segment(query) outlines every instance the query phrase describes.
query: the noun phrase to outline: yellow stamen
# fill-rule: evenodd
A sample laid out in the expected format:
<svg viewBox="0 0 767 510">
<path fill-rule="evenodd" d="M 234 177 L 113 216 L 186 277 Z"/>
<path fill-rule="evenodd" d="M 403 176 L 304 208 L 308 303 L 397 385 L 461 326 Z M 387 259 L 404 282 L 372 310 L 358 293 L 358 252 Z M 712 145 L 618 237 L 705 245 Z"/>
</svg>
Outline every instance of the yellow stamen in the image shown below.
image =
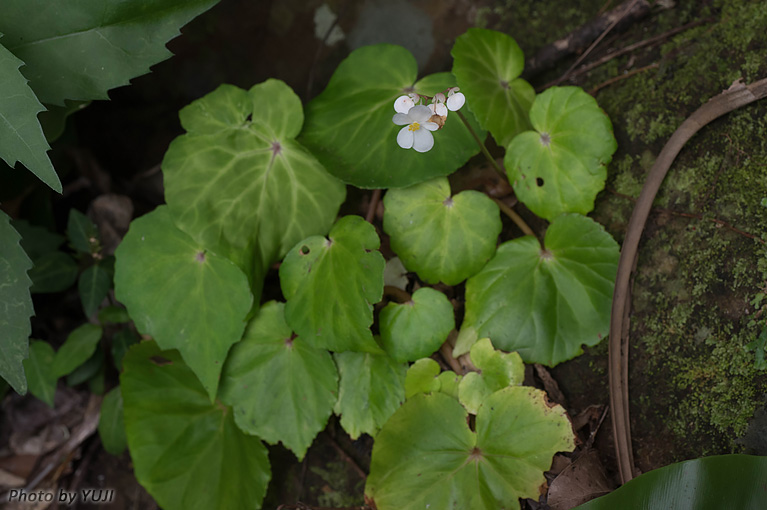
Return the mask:
<svg viewBox="0 0 767 510">
<path fill-rule="evenodd" d="M 413 122 L 413 123 L 409 125 L 408 129 L 410 130 L 408 131 L 418 131 L 420 128 L 420 124 L 417 122 Z"/>
</svg>

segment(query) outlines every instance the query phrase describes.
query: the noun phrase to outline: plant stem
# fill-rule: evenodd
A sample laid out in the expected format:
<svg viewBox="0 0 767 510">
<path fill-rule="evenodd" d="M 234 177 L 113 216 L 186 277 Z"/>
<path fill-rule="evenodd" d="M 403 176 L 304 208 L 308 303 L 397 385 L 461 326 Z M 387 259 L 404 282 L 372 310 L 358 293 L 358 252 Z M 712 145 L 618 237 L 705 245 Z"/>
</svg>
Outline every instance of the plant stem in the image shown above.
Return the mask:
<svg viewBox="0 0 767 510">
<path fill-rule="evenodd" d="M 498 174 L 499 173 L 503 178 L 507 178 L 506 174 L 491 155 L 481 139 L 479 137 L 470 125 L 465 117 L 460 111 L 455 111 L 479 146 L 482 152 L 491 164 Z"/>
<path fill-rule="evenodd" d="M 496 203 L 499 207 L 501 211 L 509 217 L 522 231 L 526 235 L 536 237 L 535 233 L 519 215 L 512 209 L 499 199 L 491 197 Z"/>
<path fill-rule="evenodd" d="M 412 299 L 411 295 L 407 292 L 395 286 L 385 285 L 384 288 L 384 295 L 392 298 L 399 303 L 405 303 L 411 301 Z"/>
</svg>

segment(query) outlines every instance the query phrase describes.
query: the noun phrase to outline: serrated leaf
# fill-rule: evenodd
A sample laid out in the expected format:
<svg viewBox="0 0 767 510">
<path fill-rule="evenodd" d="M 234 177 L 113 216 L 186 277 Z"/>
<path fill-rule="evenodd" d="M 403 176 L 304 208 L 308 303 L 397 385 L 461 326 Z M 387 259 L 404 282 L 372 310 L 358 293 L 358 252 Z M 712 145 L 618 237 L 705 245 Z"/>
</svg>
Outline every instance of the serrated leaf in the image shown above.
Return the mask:
<svg viewBox="0 0 767 510">
<path fill-rule="evenodd" d="M 384 229 L 391 237 L 391 246 L 409 270 L 414 271 L 424 280 L 430 283 L 444 282 L 449 285 L 457 284 L 479 271 L 494 254 L 498 236 L 502 227 L 498 206 L 483 193 L 467 190 L 452 196 L 447 178 L 439 178 L 404 189 L 389 190 L 384 197 Z"/>
<path fill-rule="evenodd" d="M 179 350 L 186 362 L 199 378 L 211 398 L 216 394 L 221 370 L 230 346 L 240 340 L 246 324 L 245 320 L 253 301 L 246 275 L 232 262 L 205 249 L 173 224 L 167 206 L 160 206 L 152 212 L 133 221 L 127 234 L 116 250 L 115 289 L 116 298 L 124 304 L 140 332 L 152 336 L 162 348 Z"/>
<path fill-rule="evenodd" d="M 266 449 L 258 438 L 244 433 L 236 426 L 231 409 L 210 401 L 207 390 L 201 385 L 194 372 L 185 365 L 177 351 L 161 351 L 154 341 L 134 345 L 124 359 L 124 370 L 120 377 L 127 440 L 137 479 L 165 510 L 205 509 L 238 510 L 245 508 L 260 508 L 270 477 L 270 469 Z"/>
<path fill-rule="evenodd" d="M 32 267 L 32 263 L 20 245 L 20 236 L 10 224 L 10 218 L 0 210 L 0 303 L 4 304 L 0 308 L 0 375 L 20 394 L 26 394 L 27 386 L 22 360 L 28 356 L 29 336 L 31 332 L 30 318 L 34 313 L 33 306 L 29 290 L 32 283 L 26 272 Z"/>
<path fill-rule="evenodd" d="M 735 454 L 706 457 L 673 464 L 647 472 L 631 480 L 613 492 L 579 506 L 574 510 L 611 510 L 615 509 L 638 510 L 648 510 L 664 508 L 679 510 L 718 510 L 724 508 L 743 510 L 760 510 L 764 508 L 765 498 L 764 481 L 767 477 L 767 457 Z"/>
<path fill-rule="evenodd" d="M 442 344 L 455 326 L 455 321 L 453 307 L 444 294 L 432 288 L 424 287 L 413 293 L 411 301 L 401 304 L 391 302 L 382 309 L 379 316 L 379 325 L 382 345 L 391 357 L 400 362 L 417 360 L 432 355 Z"/>
<path fill-rule="evenodd" d="M 230 85 L 224 85 L 180 111 L 180 117 L 187 134 L 178 137 L 171 144 L 162 162 L 166 199 L 176 225 L 211 250 L 234 261 L 249 275 L 255 270 L 257 287 L 265 269 L 286 254 L 293 245 L 308 236 L 325 234 L 332 224 L 345 195 L 345 187 L 328 173 L 309 151 L 293 139 L 302 127 L 303 113 L 300 99 L 286 84 L 277 80 L 268 80 L 246 91 Z"/>
<path fill-rule="evenodd" d="M 32 224 L 25 220 L 12 220 L 11 224 L 21 236 L 21 246 L 33 262 L 40 257 L 48 253 L 56 251 L 61 244 L 65 241 L 65 237 L 50 231 L 46 228 Z"/>
<path fill-rule="evenodd" d="M 30 291 L 33 293 L 53 293 L 62 291 L 67 289 L 75 283 L 78 273 L 78 266 L 74 259 L 66 253 L 58 251 L 53 251 L 39 257 L 35 261 L 35 265 L 29 270 L 28 274 L 33 283 Z"/>
<path fill-rule="evenodd" d="M 416 83 L 417 68 L 416 61 L 410 52 L 399 46 L 383 44 L 359 48 L 351 53 L 336 69 L 326 89 L 306 106 L 306 122 L 301 139 L 335 176 L 350 184 L 363 188 L 383 188 L 408 186 L 434 177 L 449 175 L 461 166 L 480 149 L 456 114 L 449 114 L 443 129 L 434 133 L 434 147 L 426 153 L 402 149 L 396 144 L 397 133 L 403 127 L 393 124 L 394 102 L 398 97 L 411 91 L 431 96 L 455 85 L 454 78 L 448 73 L 433 74 Z M 472 116 L 468 114 L 469 121 L 482 138 L 484 134 Z M 470 105 L 474 98 L 467 96 L 467 101 Z"/>
<path fill-rule="evenodd" d="M 10 41 L 4 36 L 0 45 L 0 156 L 11 168 L 20 162 L 51 188 L 60 193 L 62 189 L 60 181 L 47 154 L 50 148 L 36 115 L 45 110 L 19 69 L 25 63 L 3 46 Z M 0 21 L 0 34 L 6 33 L 3 27 L 6 16 L 6 5 L 3 3 L 3 15 Z M 26 20 L 18 23 L 26 24 Z"/>
<path fill-rule="evenodd" d="M 67 227 L 67 236 L 72 247 L 78 251 L 85 254 L 90 254 L 94 252 L 99 243 L 99 234 L 96 226 L 91 219 L 76 209 L 70 209 Z"/>
<path fill-rule="evenodd" d="M 570 214 L 558 217 L 549 227 L 545 236 L 545 251 L 534 237 L 527 236 L 503 243 L 494 257 L 481 272 L 469 279 L 466 286 L 466 313 L 460 330 L 470 331 L 474 337 L 489 337 L 495 346 L 505 351 L 517 351 L 526 362 L 553 366 L 581 353 L 581 344 L 592 346 L 600 342 L 608 333 L 614 283 L 619 255 L 618 244 L 600 225 L 585 216 Z M 460 337 L 458 343 L 464 348 L 454 351 L 454 356 L 466 352 L 472 342 L 464 343 Z"/>
<path fill-rule="evenodd" d="M 127 446 L 127 441 L 125 431 L 122 394 L 119 386 L 114 388 L 106 394 L 102 402 L 98 427 L 98 433 L 105 450 L 112 455 L 121 455 Z"/>
<path fill-rule="evenodd" d="M 223 372 L 219 395 L 223 402 L 233 407 L 235 421 L 240 429 L 273 444 L 281 442 L 301 460 L 317 434 L 325 427 L 337 397 L 338 375 L 335 365 L 328 351 L 313 349 L 302 337 L 295 337 L 284 320 L 284 304 L 272 301 L 263 305 L 249 324 L 242 340 L 232 348 Z"/>
<path fill-rule="evenodd" d="M 23 364 L 26 374 L 29 391 L 30 393 L 53 408 L 58 378 L 52 369 L 54 361 L 55 353 L 54 349 L 47 342 L 36 340 L 31 340 L 29 344 L 29 357 L 23 360 Z"/>
<path fill-rule="evenodd" d="M 440 382 L 437 378 L 441 370 L 439 364 L 434 360 L 430 358 L 423 358 L 412 364 L 407 371 L 404 385 L 406 398 L 409 399 L 415 395 L 439 391 L 440 387 Z"/>
<path fill-rule="evenodd" d="M 585 214 L 593 210 L 595 197 L 604 187 L 607 174 L 606 165 L 610 162 L 617 147 L 610 120 L 597 104 L 595 99 L 578 87 L 552 87 L 536 97 L 530 112 L 530 118 L 534 130 L 521 133 L 508 145 L 504 162 L 508 176 L 518 198 L 536 214 L 551 221 L 561 213 L 575 212 Z"/>
<path fill-rule="evenodd" d="M 79 278 L 78 285 L 78 289 L 86 318 L 95 314 L 99 306 L 108 293 L 112 283 L 111 278 L 108 272 L 98 264 L 94 264 L 83 271 Z"/>
<path fill-rule="evenodd" d="M 338 351 L 350 350 L 383 353 L 374 339 L 370 329 L 373 319 L 372 305 L 382 299 L 384 259 L 378 249 L 380 240 L 373 226 L 357 216 L 345 216 L 334 225 L 327 238 L 320 236 L 309 237 L 296 245 L 285 258 L 279 269 L 281 288 L 287 300 L 285 315 L 288 325 L 299 335 L 315 347 Z"/>
<path fill-rule="evenodd" d="M 130 79 L 148 73 L 151 66 L 173 55 L 164 47 L 168 41 L 179 35 L 179 29 L 195 17 L 216 4 L 218 0 L 140 0 L 127 3 L 117 0 L 83 0 L 71 5 L 43 0 L 4 0 L 0 27 L 6 47 L 28 65 L 24 73 L 38 97 L 44 103 L 63 105 L 65 99 L 77 100 L 108 99 L 107 90 L 128 84 Z"/>
<path fill-rule="evenodd" d="M 562 406 L 549 407 L 542 391 L 532 388 L 515 386 L 499 391 L 488 398 L 476 417 L 476 434 L 469 429 L 466 412 L 456 400 L 444 394 L 418 395 L 408 400 L 392 417 L 377 436 L 372 455 L 370 474 L 364 492 L 378 510 L 411 510 L 456 508 L 478 510 L 507 510 L 519 508 L 518 498 L 538 498 L 540 486 L 545 482 L 543 472 L 549 468 L 554 452 L 574 450 L 574 437 L 569 420 Z"/>
<path fill-rule="evenodd" d="M 524 57 L 522 51 L 514 39 L 500 32 L 478 28 L 470 28 L 466 33 L 457 38 L 451 53 L 454 59 L 452 71 L 464 95 L 472 101 L 467 105 L 476 115 L 481 125 L 492 134 L 498 145 L 505 146 L 519 133 L 528 129 L 530 125 L 528 113 L 535 97 L 535 92 L 531 85 L 519 77 L 524 67 Z"/>
<path fill-rule="evenodd" d="M 70 333 L 64 343 L 59 349 L 56 354 L 52 369 L 55 376 L 61 377 L 69 374 L 82 364 L 86 362 L 94 353 L 102 336 L 103 331 L 101 327 L 94 324 L 86 323 L 77 328 Z"/>
<path fill-rule="evenodd" d="M 340 415 L 340 423 L 352 439 L 357 439 L 363 433 L 374 436 L 405 399 L 405 391 L 404 387 L 407 365 L 400 363 L 385 355 L 353 352 L 334 353 L 334 358 L 340 374 L 340 381 L 338 399 L 333 410 Z"/>
<path fill-rule="evenodd" d="M 524 365 L 518 353 L 501 353 L 493 348 L 490 339 L 485 338 L 474 344 L 471 349 L 471 361 L 480 372 L 470 372 L 465 375 L 458 386 L 458 399 L 470 413 L 476 414 L 484 400 L 492 394 L 508 386 L 521 384 L 524 378 Z"/>
</svg>

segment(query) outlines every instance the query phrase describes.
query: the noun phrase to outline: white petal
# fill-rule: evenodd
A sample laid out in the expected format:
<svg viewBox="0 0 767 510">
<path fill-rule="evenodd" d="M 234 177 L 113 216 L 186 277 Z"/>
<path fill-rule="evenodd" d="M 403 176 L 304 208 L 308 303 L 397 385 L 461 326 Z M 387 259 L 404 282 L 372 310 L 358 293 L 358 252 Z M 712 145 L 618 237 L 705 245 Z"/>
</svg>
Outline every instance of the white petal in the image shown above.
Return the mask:
<svg viewBox="0 0 767 510">
<path fill-rule="evenodd" d="M 465 97 L 462 93 L 458 92 L 449 96 L 447 99 L 447 108 L 452 111 L 456 111 L 460 109 L 464 105 L 465 101 Z"/>
<path fill-rule="evenodd" d="M 408 125 L 412 123 L 413 121 L 410 116 L 405 113 L 397 113 L 393 116 L 392 120 L 394 124 L 399 125 Z"/>
<path fill-rule="evenodd" d="M 428 119 L 432 116 L 432 112 L 428 106 L 423 105 L 419 105 L 412 108 L 408 113 L 409 117 L 415 122 L 422 123 L 429 120 Z"/>
<path fill-rule="evenodd" d="M 444 103 L 434 103 L 435 111 L 436 115 L 443 116 L 447 116 L 448 112 L 448 110 Z"/>
<path fill-rule="evenodd" d="M 444 94 L 440 92 L 440 93 L 435 94 L 434 99 L 434 101 L 440 103 L 444 103 L 446 99 Z"/>
<path fill-rule="evenodd" d="M 429 130 L 423 129 L 414 132 L 413 148 L 418 152 L 427 152 L 432 148 L 434 144 L 434 140 L 433 136 Z"/>
<path fill-rule="evenodd" d="M 409 126 L 404 126 L 399 132 L 397 136 L 397 142 L 400 147 L 406 149 L 413 147 L 414 143 L 414 132 L 409 130 Z M 423 130 L 419 130 L 419 132 Z"/>
<path fill-rule="evenodd" d="M 394 107 L 395 111 L 403 114 L 407 114 L 410 109 L 414 106 L 414 102 L 408 95 L 404 95 L 399 97 L 395 100 Z"/>
<path fill-rule="evenodd" d="M 437 123 L 433 122 L 426 122 L 420 125 L 420 126 L 425 129 L 431 131 L 435 131 L 439 129 L 439 125 Z"/>
</svg>

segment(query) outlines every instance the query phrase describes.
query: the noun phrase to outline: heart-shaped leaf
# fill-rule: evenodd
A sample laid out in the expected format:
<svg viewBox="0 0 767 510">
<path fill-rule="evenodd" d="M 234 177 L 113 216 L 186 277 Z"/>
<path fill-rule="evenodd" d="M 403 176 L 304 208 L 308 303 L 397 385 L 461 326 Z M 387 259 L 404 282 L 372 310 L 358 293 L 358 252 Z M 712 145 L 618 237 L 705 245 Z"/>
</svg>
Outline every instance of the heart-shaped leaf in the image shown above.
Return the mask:
<svg viewBox="0 0 767 510">
<path fill-rule="evenodd" d="M 476 414 L 484 400 L 493 393 L 508 386 L 521 384 L 524 378 L 524 365 L 518 353 L 503 353 L 495 350 L 490 340 L 486 338 L 480 340 L 472 346 L 470 353 L 471 361 L 480 372 L 468 372 L 461 381 L 458 388 L 458 399 L 470 413 Z"/>
<path fill-rule="evenodd" d="M 52 369 L 55 356 L 55 352 L 48 342 L 33 340 L 29 344 L 29 357 L 23 360 L 23 364 L 26 374 L 29 392 L 33 395 L 47 404 L 52 408 L 54 407 L 54 401 L 58 378 Z"/>
<path fill-rule="evenodd" d="M 286 254 L 293 245 L 307 236 L 325 234 L 333 222 L 345 195 L 345 187 L 326 172 L 320 163 L 301 145 L 294 140 L 304 122 L 300 99 L 284 82 L 268 80 L 246 91 L 230 85 L 224 85 L 180 111 L 180 119 L 187 132 L 171 143 L 162 163 L 167 202 L 176 225 L 207 248 L 234 261 L 250 276 L 255 271 L 254 288 L 260 288 L 262 275 L 268 266 Z"/>
<path fill-rule="evenodd" d="M 69 374 L 89 359 L 95 352 L 103 333 L 101 326 L 93 324 L 87 323 L 77 328 L 70 333 L 64 343 L 59 349 L 56 354 L 52 368 L 53 373 L 58 377 L 64 376 Z"/>
<path fill-rule="evenodd" d="M 535 238 L 527 236 L 506 242 L 499 247 L 495 257 L 476 275 L 468 280 L 466 287 L 466 312 L 454 355 L 465 353 L 477 338 L 489 337 L 495 346 L 506 351 L 517 351 L 526 362 L 553 366 L 581 353 L 581 345 L 596 345 L 608 333 L 612 297 L 619 253 L 618 244 L 600 225 L 585 216 L 570 214 L 556 218 L 545 234 L 545 250 Z"/>
<path fill-rule="evenodd" d="M 381 300 L 383 292 L 383 273 L 385 262 L 378 249 L 380 240 L 373 226 L 357 216 L 345 216 L 334 225 L 327 238 L 320 236 L 310 237 L 299 243 L 288 253 L 279 269 L 280 281 L 283 293 L 287 300 L 285 315 L 288 325 L 299 335 L 315 347 L 338 351 L 348 350 L 384 353 L 374 339 L 370 329 L 373 319 L 372 305 Z"/>
<path fill-rule="evenodd" d="M 438 362 L 430 358 L 423 358 L 418 360 L 409 367 L 407 371 L 404 385 L 406 398 L 409 399 L 415 395 L 423 393 L 431 393 L 440 389 L 440 383 L 437 379 L 441 369 Z"/>
<path fill-rule="evenodd" d="M 524 55 L 514 39 L 500 32 L 478 28 L 470 28 L 466 33 L 457 38 L 451 53 L 454 59 L 453 71 L 463 94 L 472 99 L 468 106 L 476 115 L 481 125 L 491 133 L 499 145 L 506 146 L 514 136 L 530 127 L 528 112 L 535 97 L 535 92 L 531 85 L 519 77 L 524 67 Z"/>
<path fill-rule="evenodd" d="M 335 353 L 334 357 L 341 376 L 338 399 L 333 411 L 341 416 L 340 421 L 345 431 L 355 440 L 363 433 L 374 436 L 405 399 L 404 383 L 407 365 L 397 362 L 388 356 L 355 352 Z"/>
<path fill-rule="evenodd" d="M 115 296 L 126 306 L 139 331 L 152 336 L 163 349 L 179 349 L 184 359 L 200 380 L 213 400 L 216 393 L 221 370 L 230 346 L 240 340 L 246 324 L 245 320 L 253 301 L 246 275 L 231 261 L 206 250 L 185 233 L 174 226 L 166 206 L 160 206 L 152 212 L 133 221 L 127 234 L 116 251 L 115 284 Z"/>
<path fill-rule="evenodd" d="M 439 178 L 407 188 L 387 191 L 385 198 L 384 230 L 391 236 L 391 246 L 409 270 L 414 271 L 424 280 L 430 283 L 444 282 L 449 285 L 455 285 L 479 271 L 494 254 L 498 235 L 502 227 L 498 206 L 483 193 L 467 190 L 452 196 L 447 178 Z"/>
<path fill-rule="evenodd" d="M 271 444 L 281 442 L 301 460 L 317 434 L 324 428 L 336 402 L 338 387 L 338 373 L 329 352 L 312 348 L 303 338 L 294 336 L 284 320 L 284 304 L 272 301 L 262 306 L 255 317 L 250 321 L 242 340 L 233 347 L 223 371 L 219 395 L 222 401 L 233 407 L 235 421 L 241 430 L 260 437 Z"/>
<path fill-rule="evenodd" d="M 677 463 L 647 472 L 631 480 L 613 492 L 579 506 L 575 510 L 611 510 L 615 509 L 638 510 L 666 509 L 683 510 L 717 510 L 725 508 L 743 510 L 762 510 L 765 506 L 767 491 L 764 481 L 767 477 L 767 457 L 747 455 L 722 455 L 696 459 Z"/>
<path fill-rule="evenodd" d="M 504 162 L 508 176 L 518 198 L 536 214 L 551 221 L 561 213 L 574 212 L 585 214 L 593 209 L 595 196 L 603 189 L 607 174 L 606 167 L 617 147 L 610 120 L 597 104 L 595 99 L 578 87 L 552 87 L 536 97 L 530 112 L 530 118 L 534 131 L 527 131 L 519 135 L 508 145 Z"/>
<path fill-rule="evenodd" d="M 476 434 L 469 429 L 466 410 L 455 399 L 440 393 L 413 396 L 391 417 L 378 435 L 373 449 L 370 472 L 366 486 L 366 494 L 378 510 L 411 510 L 428 508 L 439 509 L 455 508 L 478 510 L 519 509 L 518 498 L 538 498 L 540 486 L 545 482 L 543 472 L 550 467 L 552 456 L 558 451 L 571 451 L 574 447 L 574 438 L 569 420 L 561 406 L 548 407 L 543 391 L 528 387 L 515 386 L 496 392 L 485 400 L 476 417 Z"/>
<path fill-rule="evenodd" d="M 210 401 L 206 390 L 192 371 L 185 365 L 177 351 L 161 351 L 154 341 L 134 345 L 124 359 L 124 369 L 120 377 L 127 440 L 137 479 L 165 510 L 178 510 L 196 508 L 235 510 L 246 508 L 260 508 L 271 475 L 266 449 L 258 438 L 244 433 L 236 426 L 231 409 Z"/>
<path fill-rule="evenodd" d="M 27 79 L 21 73 L 18 68 L 24 64 L 0 43 L 0 113 L 0 159 L 4 160 L 11 168 L 19 161 L 51 188 L 60 193 L 62 189 L 60 181 L 47 154 L 50 148 L 37 117 L 38 113 L 45 110 L 27 83 Z M 6 18 L 7 5 L 3 4 L 3 19 Z M 7 44 L 7 38 L 3 38 L 2 42 Z M 0 27 L 0 33 L 6 32 Z"/>
<path fill-rule="evenodd" d="M 127 3 L 119 0 L 79 0 L 76 4 L 52 3 L 47 0 L 3 0 L 3 15 L 0 19 L 0 33 L 4 33 L 3 44 L 26 63 L 24 73 L 41 102 L 63 105 L 65 99 L 85 100 L 96 99 L 108 99 L 107 90 L 129 83 L 130 79 L 149 72 L 151 66 L 173 55 L 165 47 L 165 43 L 179 34 L 179 29 L 192 19 L 216 4 L 219 0 L 140 0 Z"/>
<path fill-rule="evenodd" d="M 412 92 L 431 96 L 456 85 L 452 75 L 445 73 L 430 76 L 416 83 L 417 65 L 412 53 L 399 46 L 383 44 L 359 48 L 351 53 L 337 68 L 325 90 L 306 106 L 306 122 L 301 139 L 334 175 L 346 182 L 362 188 L 380 188 L 408 186 L 434 177 L 449 175 L 461 166 L 480 149 L 456 114 L 449 114 L 444 127 L 433 134 L 434 144 L 432 149 L 425 153 L 400 148 L 397 143 L 397 134 L 401 127 L 393 124 L 394 102 L 399 96 Z M 467 114 L 469 121 L 483 138 L 484 135 L 471 114 Z M 467 96 L 467 103 L 471 104 L 474 98 Z"/>
<path fill-rule="evenodd" d="M 411 301 L 401 304 L 391 302 L 380 312 L 379 323 L 382 345 L 392 358 L 400 362 L 417 360 L 428 356 L 435 352 L 442 344 L 455 326 L 454 312 L 452 306 L 444 294 L 432 288 L 424 287 L 414 292 Z"/>
<path fill-rule="evenodd" d="M 29 338 L 31 331 L 30 318 L 34 313 L 30 292 L 31 281 L 26 272 L 32 267 L 32 263 L 20 245 L 20 236 L 11 225 L 9 216 L 0 210 L 0 303 L 4 304 L 0 308 L 0 375 L 19 393 L 23 395 L 28 390 L 22 362 L 28 355 Z"/>
</svg>

